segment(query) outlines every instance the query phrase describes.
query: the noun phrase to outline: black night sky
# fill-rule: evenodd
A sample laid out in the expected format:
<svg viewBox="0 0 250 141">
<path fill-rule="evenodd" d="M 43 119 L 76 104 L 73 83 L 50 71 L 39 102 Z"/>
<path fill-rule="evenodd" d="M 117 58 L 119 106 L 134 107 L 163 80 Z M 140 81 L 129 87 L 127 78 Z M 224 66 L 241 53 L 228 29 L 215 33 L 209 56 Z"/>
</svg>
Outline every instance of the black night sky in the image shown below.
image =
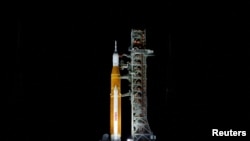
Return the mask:
<svg viewBox="0 0 250 141">
<path fill-rule="evenodd" d="M 76 4 L 60 6 L 53 6 L 25 8 L 21 6 L 13 11 L 8 21 L 9 32 L 5 36 L 11 40 L 7 46 L 5 62 L 4 87 L 7 98 L 5 119 L 6 123 L 4 141 L 34 141 L 85 140 L 92 137 L 91 141 L 99 141 L 104 133 L 109 133 L 109 110 L 110 76 L 112 65 L 112 55 L 114 48 L 114 40 L 118 40 L 118 53 L 128 53 L 131 28 L 145 28 L 147 33 L 147 48 L 154 50 L 155 56 L 148 58 L 148 120 L 151 129 L 157 137 L 157 141 L 162 141 L 172 138 L 182 138 L 211 137 L 211 130 L 215 128 L 223 130 L 247 130 L 247 120 L 249 116 L 249 111 L 247 107 L 249 75 L 245 75 L 248 66 L 242 64 L 247 60 L 248 52 L 243 50 L 250 46 L 246 44 L 246 33 L 249 34 L 249 28 L 245 28 L 247 11 L 243 7 L 245 3 L 193 3 L 167 2 L 163 4 L 114 4 L 114 6 L 81 5 Z M 122 135 L 124 139 L 130 135 L 130 100 L 126 96 L 122 101 L 123 110 L 122 115 Z M 121 82 L 123 94 L 128 91 L 125 80 Z"/>
</svg>

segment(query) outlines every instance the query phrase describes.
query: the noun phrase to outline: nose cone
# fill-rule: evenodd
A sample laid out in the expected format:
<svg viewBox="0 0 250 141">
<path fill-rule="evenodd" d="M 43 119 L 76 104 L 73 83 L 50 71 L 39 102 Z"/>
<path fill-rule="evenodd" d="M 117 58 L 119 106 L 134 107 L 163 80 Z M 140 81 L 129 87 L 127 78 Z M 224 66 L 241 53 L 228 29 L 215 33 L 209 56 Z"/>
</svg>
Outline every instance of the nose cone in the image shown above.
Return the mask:
<svg viewBox="0 0 250 141">
<path fill-rule="evenodd" d="M 116 85 L 115 85 L 114 89 L 114 93 L 117 94 L 118 94 L 118 89 Z"/>
<path fill-rule="evenodd" d="M 113 54 L 113 66 L 119 66 L 119 56 L 117 50 L 117 44 L 115 40 L 115 50 Z"/>
</svg>

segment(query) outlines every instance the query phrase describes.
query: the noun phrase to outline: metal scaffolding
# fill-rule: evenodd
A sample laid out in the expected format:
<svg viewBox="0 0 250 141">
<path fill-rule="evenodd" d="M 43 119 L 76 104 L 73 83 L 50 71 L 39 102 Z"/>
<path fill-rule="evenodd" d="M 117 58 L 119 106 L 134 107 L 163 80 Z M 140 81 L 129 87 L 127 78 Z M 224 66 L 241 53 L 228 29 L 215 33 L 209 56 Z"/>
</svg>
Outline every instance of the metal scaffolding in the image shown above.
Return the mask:
<svg viewBox="0 0 250 141">
<path fill-rule="evenodd" d="M 129 47 L 130 55 L 127 55 L 123 54 L 123 56 L 130 58 L 130 62 L 126 64 L 121 64 L 121 69 L 127 68 L 129 72 L 127 76 L 123 76 L 122 78 L 124 79 L 128 79 L 130 83 L 131 88 L 129 93 L 122 96 L 130 96 L 131 98 L 131 135 L 133 139 L 133 141 L 151 141 L 155 140 L 156 137 L 151 130 L 148 122 L 147 115 L 147 64 L 146 60 L 148 56 L 153 56 L 153 50 L 146 49 L 146 30 L 138 30 L 132 29 L 131 34 L 131 46 Z"/>
</svg>

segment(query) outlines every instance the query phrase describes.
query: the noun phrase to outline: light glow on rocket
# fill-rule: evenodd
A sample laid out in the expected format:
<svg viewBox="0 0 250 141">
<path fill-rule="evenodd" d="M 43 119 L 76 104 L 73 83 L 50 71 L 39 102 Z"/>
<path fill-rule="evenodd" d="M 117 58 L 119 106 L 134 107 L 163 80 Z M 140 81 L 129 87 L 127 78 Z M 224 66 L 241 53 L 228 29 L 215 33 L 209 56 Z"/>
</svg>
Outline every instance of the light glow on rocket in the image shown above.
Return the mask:
<svg viewBox="0 0 250 141">
<path fill-rule="evenodd" d="M 116 85 L 115 84 L 114 93 L 114 134 L 118 134 L 118 90 Z"/>
<path fill-rule="evenodd" d="M 111 141 L 120 141 L 121 139 L 121 83 L 119 67 L 119 56 L 117 50 L 117 44 L 115 40 L 115 50 L 113 54 L 113 64 L 111 76 L 111 85 L 110 104 L 110 127 Z"/>
</svg>

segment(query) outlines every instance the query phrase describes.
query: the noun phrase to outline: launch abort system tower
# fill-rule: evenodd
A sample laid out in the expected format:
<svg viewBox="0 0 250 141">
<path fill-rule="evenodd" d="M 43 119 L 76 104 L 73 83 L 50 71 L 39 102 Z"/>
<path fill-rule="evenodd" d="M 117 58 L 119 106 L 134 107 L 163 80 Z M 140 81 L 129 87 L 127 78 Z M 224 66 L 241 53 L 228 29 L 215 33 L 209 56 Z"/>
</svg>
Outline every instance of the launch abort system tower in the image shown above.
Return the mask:
<svg viewBox="0 0 250 141">
<path fill-rule="evenodd" d="M 131 34 L 131 45 L 129 48 L 130 55 L 123 54 L 123 56 L 130 58 L 130 62 L 126 64 L 121 64 L 121 69 L 127 68 L 129 72 L 127 76 L 123 76 L 122 79 L 128 79 L 128 80 L 130 84 L 130 91 L 127 95 L 125 94 L 122 96 L 130 96 L 131 98 L 131 135 L 133 139 L 133 141 L 151 141 L 155 140 L 156 136 L 154 135 L 153 134 L 150 128 L 147 117 L 147 64 L 146 60 L 148 56 L 153 56 L 153 50 L 146 49 L 146 30 L 134 29 L 132 29 Z"/>
</svg>

